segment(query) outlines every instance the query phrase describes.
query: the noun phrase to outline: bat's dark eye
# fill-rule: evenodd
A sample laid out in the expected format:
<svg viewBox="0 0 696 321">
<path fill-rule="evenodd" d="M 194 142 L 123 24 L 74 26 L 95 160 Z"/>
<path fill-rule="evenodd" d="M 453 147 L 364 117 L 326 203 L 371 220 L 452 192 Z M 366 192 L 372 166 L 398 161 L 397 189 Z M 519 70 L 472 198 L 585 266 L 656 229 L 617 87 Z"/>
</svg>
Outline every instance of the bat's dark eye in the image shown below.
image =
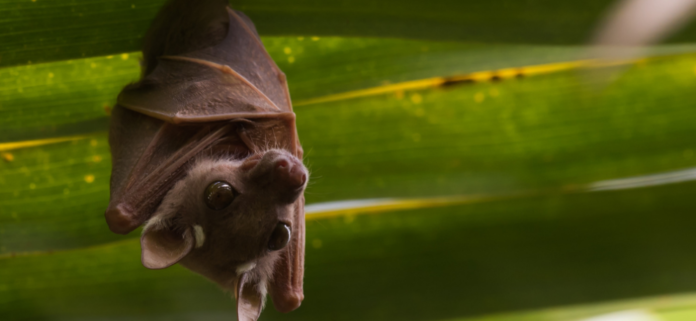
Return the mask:
<svg viewBox="0 0 696 321">
<path fill-rule="evenodd" d="M 279 250 L 283 248 L 287 245 L 289 241 L 291 236 L 291 232 L 290 228 L 287 224 L 283 223 L 278 223 L 274 229 L 269 242 L 268 247 L 269 250 L 274 251 Z"/>
<path fill-rule="evenodd" d="M 237 193 L 235 191 L 229 183 L 222 181 L 217 181 L 212 183 L 205 189 L 204 196 L 205 201 L 208 207 L 214 210 L 220 210 L 226 208 L 234 199 Z"/>
</svg>

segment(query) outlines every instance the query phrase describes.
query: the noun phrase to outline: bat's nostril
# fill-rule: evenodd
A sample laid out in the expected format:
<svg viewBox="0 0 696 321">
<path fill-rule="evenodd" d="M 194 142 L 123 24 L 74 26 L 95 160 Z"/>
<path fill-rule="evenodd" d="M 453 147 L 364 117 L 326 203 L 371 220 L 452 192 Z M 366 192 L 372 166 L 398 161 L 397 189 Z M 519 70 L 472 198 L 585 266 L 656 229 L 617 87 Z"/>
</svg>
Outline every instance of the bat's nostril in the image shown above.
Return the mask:
<svg viewBox="0 0 696 321">
<path fill-rule="evenodd" d="M 285 168 L 287 168 L 289 165 L 288 161 L 284 159 L 283 159 L 276 161 L 275 167 L 280 169 Z"/>
<path fill-rule="evenodd" d="M 297 187 L 304 185 L 304 184 L 306 180 L 306 173 L 303 172 L 299 166 L 295 166 L 287 172 L 288 176 L 288 184 L 294 188 Z"/>
<path fill-rule="evenodd" d="M 283 159 L 282 160 L 278 160 L 275 164 L 276 171 L 279 178 L 283 185 L 290 187 L 294 189 L 301 186 L 305 183 L 307 179 L 307 175 L 303 168 L 301 164 L 297 164 L 287 160 Z"/>
</svg>

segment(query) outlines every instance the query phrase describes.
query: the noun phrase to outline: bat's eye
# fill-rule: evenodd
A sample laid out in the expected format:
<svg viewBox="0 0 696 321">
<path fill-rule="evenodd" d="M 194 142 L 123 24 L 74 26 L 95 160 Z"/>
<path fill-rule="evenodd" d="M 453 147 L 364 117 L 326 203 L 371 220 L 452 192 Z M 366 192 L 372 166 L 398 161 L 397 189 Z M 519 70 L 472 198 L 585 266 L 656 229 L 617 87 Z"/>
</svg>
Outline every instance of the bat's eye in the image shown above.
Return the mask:
<svg viewBox="0 0 696 321">
<path fill-rule="evenodd" d="M 291 236 L 291 232 L 290 228 L 287 224 L 283 223 L 278 223 L 274 229 L 269 242 L 268 247 L 269 250 L 274 251 L 279 250 L 283 248 L 287 245 L 289 241 Z"/>
<path fill-rule="evenodd" d="M 204 196 L 205 201 L 208 207 L 214 210 L 220 210 L 226 208 L 234 199 L 236 195 L 235 191 L 229 183 L 222 181 L 217 181 L 212 183 L 205 189 Z"/>
</svg>

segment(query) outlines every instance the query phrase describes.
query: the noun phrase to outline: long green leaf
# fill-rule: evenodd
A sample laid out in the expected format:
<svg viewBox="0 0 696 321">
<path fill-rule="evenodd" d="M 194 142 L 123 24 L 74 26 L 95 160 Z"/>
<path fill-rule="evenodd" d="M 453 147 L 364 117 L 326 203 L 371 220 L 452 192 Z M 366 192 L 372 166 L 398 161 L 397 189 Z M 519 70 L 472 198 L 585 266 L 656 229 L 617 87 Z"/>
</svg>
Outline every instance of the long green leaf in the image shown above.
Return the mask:
<svg viewBox="0 0 696 321">
<path fill-rule="evenodd" d="M 629 64 L 617 81 L 594 92 L 573 69 L 585 65 L 583 44 L 612 0 L 576 2 L 495 0 L 489 1 L 321 1 L 235 0 L 232 5 L 253 18 L 271 55 L 288 76 L 312 183 L 308 190 L 306 299 L 299 310 L 284 316 L 268 308 L 262 320 L 361 320 L 574 321 L 626 310 L 663 321 L 694 320 L 696 300 L 692 294 L 696 288 L 692 204 L 696 173 L 692 93 L 696 80 L 696 55 L 652 58 Z M 110 166 L 106 133 L 109 112 L 121 87 L 138 78 L 139 47 L 143 32 L 163 1 L 0 1 L 0 320 L 232 320 L 235 314 L 232 299 L 207 280 L 178 266 L 161 271 L 146 270 L 139 262 L 138 231 L 123 237 L 109 232 L 102 215 L 107 203 Z M 671 55 L 694 52 L 693 44 L 655 47 L 647 55 Z M 680 42 L 693 38 L 695 23 L 671 39 Z"/>
<path fill-rule="evenodd" d="M 453 40 L 470 42 L 536 44 L 582 44 L 588 40 L 595 26 L 611 3 L 607 0 L 570 1 L 538 0 L 532 4 L 515 0 L 463 1 L 439 0 L 430 1 L 400 0 L 319 1 L 307 0 L 289 2 L 277 0 L 233 0 L 232 6 L 249 14 L 262 35 L 382 37 L 417 38 L 433 40 Z M 107 55 L 139 50 L 144 32 L 164 0 L 118 0 L 103 2 L 88 0 L 77 0 L 66 2 L 41 0 L 35 1 L 1 0 L 0 5 L 0 66 L 5 66 Z M 679 42 L 692 41 L 696 26 L 691 25 L 672 40 Z"/>
<path fill-rule="evenodd" d="M 696 57 L 684 56 L 678 59 L 656 60 L 633 68 L 619 81 L 600 94 L 585 91 L 571 72 L 410 92 L 381 95 L 296 107 L 299 132 L 306 151 L 306 159 L 312 173 L 312 182 L 306 194 L 308 203 L 361 198 L 442 196 L 469 194 L 501 194 L 553 189 L 570 189 L 597 181 L 694 167 L 696 146 L 692 138 L 696 133 L 691 120 L 695 112 L 690 103 L 690 91 L 696 83 Z M 94 148 L 91 139 L 23 150 L 7 151 L 14 160 L 0 163 L 1 198 L 0 224 L 13 226 L 0 232 L 0 253 L 58 249 L 96 244 L 117 238 L 105 231 L 102 214 L 108 199 L 109 164 L 105 137 L 96 135 Z M 76 193 L 64 194 L 65 189 L 71 191 L 74 186 L 85 186 L 92 196 Z M 49 208 L 45 201 L 61 199 Z M 94 177 L 93 184 L 84 181 L 90 174 Z M 67 238 L 66 231 L 82 231 Z"/>
<path fill-rule="evenodd" d="M 578 47 L 492 45 L 469 45 L 456 43 L 360 38 L 323 38 L 319 39 L 301 38 L 267 37 L 263 39 L 270 53 L 287 75 L 293 101 L 299 106 L 325 96 L 431 78 L 459 76 L 482 71 L 570 61 L 582 58 L 585 51 Z M 140 53 L 110 56 L 0 69 L 0 143 L 82 134 L 105 130 L 108 122 L 106 117 L 122 87 L 138 78 Z M 655 55 L 671 55 L 696 51 L 695 45 L 672 45 L 653 48 L 646 54 Z"/>
<path fill-rule="evenodd" d="M 692 226 L 696 224 L 691 197 L 696 190 L 696 182 L 683 184 L 619 191 L 511 198 L 456 206 L 395 212 L 378 215 L 346 216 L 308 221 L 305 289 L 306 299 L 299 310 L 282 316 L 269 309 L 262 317 L 267 320 L 433 320 L 647 296 L 693 290 L 696 284 L 693 274 L 696 264 L 692 248 L 696 238 Z M 109 245 L 45 255 L 6 256 L 0 259 L 0 313 L 9 320 L 122 319 L 174 320 L 232 318 L 234 305 L 230 297 L 202 278 L 179 267 L 158 271 L 148 270 L 141 266 L 137 239 Z"/>
</svg>

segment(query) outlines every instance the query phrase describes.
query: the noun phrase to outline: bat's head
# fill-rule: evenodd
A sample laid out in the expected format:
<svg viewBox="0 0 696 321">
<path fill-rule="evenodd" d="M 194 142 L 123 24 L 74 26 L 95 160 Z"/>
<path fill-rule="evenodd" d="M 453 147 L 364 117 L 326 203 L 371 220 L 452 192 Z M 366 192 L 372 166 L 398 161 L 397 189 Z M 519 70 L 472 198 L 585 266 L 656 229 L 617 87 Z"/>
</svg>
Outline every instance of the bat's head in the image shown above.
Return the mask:
<svg viewBox="0 0 696 321">
<path fill-rule="evenodd" d="M 303 192 L 308 180 L 308 172 L 300 160 L 285 150 L 273 149 L 239 160 L 205 158 L 197 160 L 184 178 L 169 191 L 155 213 L 145 226 L 141 237 L 142 261 L 145 266 L 152 269 L 164 268 L 179 262 L 186 267 L 209 278 L 227 290 L 234 291 L 238 301 L 238 307 L 261 310 L 268 283 L 273 276 L 274 264 L 289 243 L 294 234 L 293 218 L 297 209 L 295 203 Z"/>
</svg>

